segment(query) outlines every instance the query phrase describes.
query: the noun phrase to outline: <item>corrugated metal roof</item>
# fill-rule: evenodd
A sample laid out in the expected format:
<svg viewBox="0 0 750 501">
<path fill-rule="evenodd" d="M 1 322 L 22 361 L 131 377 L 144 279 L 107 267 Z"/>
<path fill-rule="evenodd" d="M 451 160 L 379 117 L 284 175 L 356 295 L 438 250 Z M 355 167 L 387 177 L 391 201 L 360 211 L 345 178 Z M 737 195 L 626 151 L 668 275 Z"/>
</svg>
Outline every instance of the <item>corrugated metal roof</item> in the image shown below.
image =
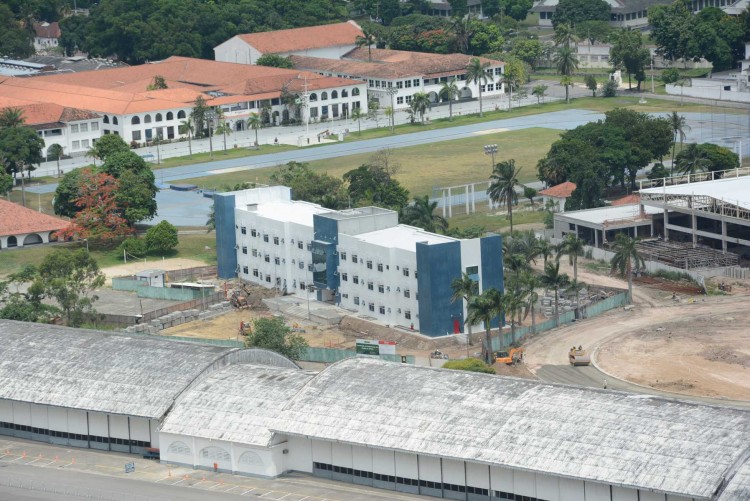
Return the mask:
<svg viewBox="0 0 750 501">
<path fill-rule="evenodd" d="M 718 488 L 726 471 L 740 457 L 750 441 L 750 413 L 739 409 L 723 408 L 605 390 L 558 385 L 472 373 L 401 365 L 354 357 L 332 365 L 310 381 L 286 407 L 273 429 L 277 432 L 479 462 L 611 484 L 636 487 L 697 498 L 709 498 Z"/>
<path fill-rule="evenodd" d="M 282 409 L 289 401 L 315 374 L 296 369 L 242 364 L 230 366 L 213 373 L 182 395 L 168 415 L 161 428 L 162 432 L 236 442 L 264 447 L 268 446 L 273 436 L 269 428 L 274 423 Z"/>
<path fill-rule="evenodd" d="M 750 500 L 750 458 L 747 458 L 745 462 L 740 465 L 735 475 L 733 476 L 723 492 L 717 499 L 717 501 L 746 501 Z"/>
<path fill-rule="evenodd" d="M 144 337 L 133 337 L 101 331 L 76 329 L 50 325 L 0 320 L 0 398 L 72 408 L 154 418 L 161 418 L 179 394 L 203 371 L 217 360 L 236 350 L 211 346 Z"/>
</svg>

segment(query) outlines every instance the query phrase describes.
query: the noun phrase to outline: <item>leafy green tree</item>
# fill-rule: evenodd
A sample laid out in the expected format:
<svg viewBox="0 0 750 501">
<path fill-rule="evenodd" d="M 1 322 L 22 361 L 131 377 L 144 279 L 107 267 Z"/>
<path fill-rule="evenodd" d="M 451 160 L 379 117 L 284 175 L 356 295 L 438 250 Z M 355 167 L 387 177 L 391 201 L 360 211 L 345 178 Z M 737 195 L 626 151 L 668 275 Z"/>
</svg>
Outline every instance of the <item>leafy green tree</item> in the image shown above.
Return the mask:
<svg viewBox="0 0 750 501">
<path fill-rule="evenodd" d="M 118 153 L 130 152 L 130 149 L 128 145 L 119 135 L 113 134 L 106 134 L 97 140 L 91 148 L 92 156 L 99 159 L 104 162 L 112 155 Z"/>
<path fill-rule="evenodd" d="M 585 76 L 585 83 L 587 88 L 592 91 L 592 93 L 593 97 L 596 97 L 596 93 L 598 85 L 595 76 L 590 74 Z"/>
<path fill-rule="evenodd" d="M 365 116 L 365 115 L 361 108 L 357 107 L 359 108 L 354 108 L 351 112 L 350 118 L 358 123 L 358 135 L 361 135 L 361 120 L 366 117 Z"/>
<path fill-rule="evenodd" d="M 678 138 L 681 146 L 686 138 L 686 131 L 690 131 L 690 127 L 687 124 L 686 118 L 673 111 L 668 120 L 673 133 L 672 156 L 671 172 L 673 170 L 675 159 L 675 151 Z"/>
<path fill-rule="evenodd" d="M 664 84 L 673 84 L 680 80 L 680 71 L 676 68 L 668 68 L 663 71 L 660 78 Z"/>
<path fill-rule="evenodd" d="M 511 339 L 515 340 L 516 319 L 520 323 L 526 302 L 525 293 L 521 287 L 513 287 L 506 290 L 503 296 L 503 310 L 510 319 L 511 333 Z"/>
<path fill-rule="evenodd" d="M 467 359 L 450 360 L 442 365 L 443 369 L 459 370 L 471 372 L 476 372 L 490 374 L 496 374 L 495 369 L 490 365 L 479 359 L 473 358 L 465 358 Z"/>
<path fill-rule="evenodd" d="M 473 83 L 477 84 L 479 91 L 479 97 L 480 117 L 483 117 L 482 102 L 482 87 L 488 83 L 494 81 L 494 76 L 487 73 L 487 70 L 490 66 L 489 60 L 483 63 L 479 58 L 472 58 L 468 66 L 467 67 L 466 80 L 467 85 Z"/>
<path fill-rule="evenodd" d="M 48 148 L 47 153 L 47 158 L 55 160 L 57 164 L 57 171 L 59 176 L 61 173 L 60 164 L 60 160 L 64 154 L 64 150 L 62 146 L 56 143 L 54 143 Z"/>
<path fill-rule="evenodd" d="M 355 42 L 358 47 L 367 47 L 368 51 L 368 61 L 372 61 L 372 55 L 371 50 L 372 46 L 377 44 L 377 39 L 375 31 L 371 29 L 366 26 L 362 26 L 362 31 L 363 35 L 356 38 Z"/>
<path fill-rule="evenodd" d="M 344 190 L 342 180 L 325 174 L 319 174 L 311 170 L 307 163 L 289 162 L 270 176 L 271 183 L 287 186 L 291 188 L 294 199 L 316 203 L 332 209 L 338 209 L 346 207 L 347 198 Z"/>
<path fill-rule="evenodd" d="M 55 306 L 43 303 L 46 296 L 41 283 L 36 278 L 39 270 L 33 265 L 27 265 L 19 271 L 8 276 L 7 280 L 0 282 L 0 318 L 21 321 L 46 323 L 51 322 L 54 317 L 60 313 L 60 309 Z M 32 283 L 24 290 L 21 286 L 27 283 Z M 11 289 L 15 289 L 14 293 Z"/>
<path fill-rule="evenodd" d="M 20 175 L 22 191 L 22 203 L 25 207 L 25 172 L 30 173 L 43 160 L 42 153 L 44 142 L 32 128 L 21 125 L 19 126 L 11 126 L 0 129 L 0 158 L 7 173 L 14 176 Z"/>
<path fill-rule="evenodd" d="M 448 81 L 444 82 L 439 92 L 440 97 L 445 100 L 446 98 L 449 102 L 449 121 L 453 121 L 452 106 L 453 101 L 459 97 L 461 92 L 458 87 L 457 82 L 455 76 Z"/>
<path fill-rule="evenodd" d="M 226 141 L 227 135 L 231 135 L 232 131 L 233 131 L 231 125 L 227 122 L 225 117 L 221 109 L 217 107 L 216 114 L 218 124 L 214 133 L 222 135 L 223 139 L 224 154 L 227 155 L 227 145 Z"/>
<path fill-rule="evenodd" d="M 656 53 L 668 60 L 673 61 L 690 57 L 689 46 L 694 28 L 694 17 L 683 1 L 665 5 L 654 5 L 648 8 L 648 21 L 652 29 L 650 37 L 657 45 Z"/>
<path fill-rule="evenodd" d="M 120 181 L 120 188 L 116 195 L 116 204 L 123 215 L 130 225 L 152 219 L 157 212 L 156 194 L 158 190 L 156 186 L 154 173 L 142 157 L 129 150 L 111 154 L 101 168 L 102 172 L 109 174 Z"/>
<path fill-rule="evenodd" d="M 471 278 L 467 273 L 463 273 L 461 277 L 453 279 L 451 283 L 452 294 L 451 298 L 451 302 L 462 301 L 466 301 L 467 308 L 471 298 L 479 294 L 478 282 Z M 467 353 L 468 351 L 468 347 L 471 343 L 472 328 L 472 324 L 465 322 L 468 334 L 467 339 Z"/>
<path fill-rule="evenodd" d="M 548 86 L 543 84 L 539 84 L 539 85 L 534 86 L 532 90 L 532 96 L 533 94 L 536 98 L 537 96 L 538 104 L 541 104 L 541 102 L 544 98 L 549 87 Z"/>
<path fill-rule="evenodd" d="M 628 75 L 628 80 L 629 88 L 632 88 L 631 83 L 631 74 L 636 75 L 644 72 L 644 68 L 649 64 L 650 56 L 648 49 L 644 48 L 642 38 L 640 31 L 629 31 L 624 29 L 613 36 L 613 43 L 610 53 L 610 61 L 615 68 L 624 68 Z M 638 82 L 638 89 L 640 92 L 640 84 L 642 80 L 637 78 Z"/>
<path fill-rule="evenodd" d="M 526 302 L 524 314 L 524 319 L 531 312 L 532 329 L 532 333 L 536 334 L 535 305 L 539 298 L 539 296 L 536 290 L 541 287 L 541 282 L 539 276 L 531 272 L 527 272 L 521 276 L 520 283 L 524 291 L 524 297 L 526 298 Z"/>
<path fill-rule="evenodd" d="M 563 47 L 572 48 L 578 41 L 578 36 L 573 26 L 568 23 L 561 23 L 554 27 L 553 39 L 555 47 Z"/>
<path fill-rule="evenodd" d="M 53 200 L 53 208 L 54 214 L 70 218 L 74 217 L 78 210 L 75 201 L 79 196 L 79 187 L 81 183 L 80 176 L 83 169 L 73 169 L 64 175 L 60 181 L 55 191 L 55 196 Z"/>
<path fill-rule="evenodd" d="M 343 176 L 344 181 L 348 183 L 347 191 L 351 201 L 355 206 L 374 205 L 399 211 L 407 205 L 409 198 L 409 192 L 382 167 L 375 165 L 364 164 L 357 168 L 347 172 Z"/>
<path fill-rule="evenodd" d="M 304 356 L 306 351 L 309 346 L 305 338 L 294 332 L 287 326 L 282 318 L 276 317 L 266 318 L 262 317 L 254 320 L 252 329 L 248 334 L 245 340 L 246 347 L 259 348 L 267 349 L 278 353 L 292 360 L 300 360 Z"/>
<path fill-rule="evenodd" d="M 511 109 L 511 103 L 513 96 L 513 87 L 519 87 L 525 83 L 527 79 L 526 65 L 519 59 L 512 57 L 506 58 L 503 76 L 503 81 L 508 85 L 509 91 L 509 112 Z"/>
<path fill-rule="evenodd" d="M 603 89 L 602 96 L 606 98 L 616 97 L 618 88 L 617 81 L 610 79 L 604 84 Z"/>
<path fill-rule="evenodd" d="M 24 113 L 23 109 L 11 107 L 7 107 L 0 110 L 0 130 L 7 128 L 16 127 L 20 127 L 25 124 Z"/>
<path fill-rule="evenodd" d="M 604 0 L 560 0 L 552 19 L 553 26 L 560 24 L 568 24 L 575 27 L 578 23 L 588 21 L 610 21 L 610 6 Z"/>
<path fill-rule="evenodd" d="M 513 223 L 512 206 L 518 203 L 518 194 L 516 190 L 521 186 L 518 177 L 522 169 L 516 167 L 514 158 L 496 164 L 490 176 L 490 185 L 487 190 L 487 194 L 493 203 L 506 205 L 510 224 L 510 231 L 513 232 Z"/>
<path fill-rule="evenodd" d="M 91 293 L 105 284 L 105 276 L 99 269 L 97 262 L 84 248 L 74 251 L 63 249 L 56 249 L 45 257 L 39 267 L 35 281 L 48 296 L 55 299 L 63 312 L 67 325 L 76 327 L 81 325 L 90 315 L 94 313 L 93 304 L 99 297 Z"/>
<path fill-rule="evenodd" d="M 189 157 L 192 158 L 192 138 L 194 130 L 193 118 L 192 113 L 185 119 L 181 121 L 179 125 L 179 135 L 187 135 L 188 140 L 189 152 Z"/>
<path fill-rule="evenodd" d="M 215 205 L 212 203 L 210 207 L 209 214 L 207 220 L 205 224 L 207 229 L 207 233 L 211 233 L 210 232 L 215 230 L 216 226 L 215 219 Z"/>
<path fill-rule="evenodd" d="M 164 254 L 173 251 L 179 243 L 177 228 L 165 220 L 148 229 L 145 236 L 145 243 L 148 251 Z"/>
<path fill-rule="evenodd" d="M 198 96 L 195 100 L 193 110 L 191 113 L 192 120 L 195 126 L 195 130 L 198 137 L 203 137 L 205 133 L 205 129 L 207 121 L 207 115 L 209 108 L 206 103 L 206 100 L 202 96 Z"/>
<path fill-rule="evenodd" d="M 153 78 L 152 83 L 147 86 L 147 90 L 151 91 L 156 90 L 160 90 L 167 89 L 168 87 L 166 80 L 163 76 L 159 75 L 155 75 Z"/>
<path fill-rule="evenodd" d="M 465 34 L 468 36 L 466 54 L 478 56 L 484 54 L 500 52 L 503 50 L 504 42 L 504 38 L 499 27 L 492 23 L 484 23 L 472 18 L 467 20 L 468 24 L 468 32 Z"/>
<path fill-rule="evenodd" d="M 423 92 L 417 92 L 413 94 L 411 103 L 410 104 L 411 109 L 413 110 L 415 114 L 419 114 L 421 123 L 424 124 L 424 118 L 426 111 L 431 108 L 431 103 L 427 93 Z"/>
<path fill-rule="evenodd" d="M 520 39 L 516 38 L 511 51 L 512 55 L 529 65 L 532 69 L 535 69 L 543 54 L 543 48 L 541 42 L 537 39 Z"/>
<path fill-rule="evenodd" d="M 612 246 L 612 250 L 614 251 L 614 255 L 611 261 L 611 271 L 617 270 L 621 276 L 626 276 L 628 281 L 628 299 L 632 304 L 632 284 L 633 268 L 645 267 L 645 261 L 639 252 L 637 246 L 638 240 L 630 237 L 624 233 L 618 233 Z"/>
<path fill-rule="evenodd" d="M 468 0 L 447 0 L 451 7 L 451 14 L 456 18 L 462 18 L 467 15 L 469 11 L 468 8 Z"/>
<path fill-rule="evenodd" d="M 485 327 L 485 338 L 483 342 L 482 356 L 488 365 L 492 364 L 492 354 L 491 323 L 494 318 L 502 316 L 503 293 L 495 289 L 487 289 L 479 295 L 471 297 L 467 306 L 467 317 L 466 322 L 473 325 L 479 323 L 483 323 Z"/>
<path fill-rule="evenodd" d="M 671 176 L 670 170 L 666 169 L 663 163 L 656 163 L 653 167 L 647 174 L 647 178 L 653 181 L 657 181 L 655 186 L 662 186 L 663 184 L 660 180 Z"/>
<path fill-rule="evenodd" d="M 593 45 L 597 42 L 608 42 L 613 29 L 608 21 L 600 20 L 589 20 L 587 21 L 578 22 L 574 27 L 577 37 L 582 40 L 588 40 L 589 43 Z"/>
<path fill-rule="evenodd" d="M 429 201 L 429 196 L 425 195 L 421 197 L 415 197 L 413 204 L 405 206 L 401 211 L 399 219 L 400 223 L 421 228 L 429 232 L 445 232 L 448 228 L 448 223 L 446 219 L 435 213 L 438 203 Z"/>
<path fill-rule="evenodd" d="M 146 256 L 149 250 L 145 239 L 134 236 L 123 239 L 118 248 L 118 254 L 125 254 L 137 257 L 141 257 Z"/>
<path fill-rule="evenodd" d="M 0 196 L 5 196 L 9 194 L 12 190 L 13 186 L 13 177 L 5 172 L 0 170 Z"/>
<path fill-rule="evenodd" d="M 291 60 L 287 57 L 282 56 L 275 54 L 264 54 L 258 58 L 255 62 L 256 65 L 262 66 L 279 68 L 286 69 L 292 69 L 294 66 Z"/>
<path fill-rule="evenodd" d="M 534 204 L 534 198 L 537 196 L 538 192 L 537 190 L 531 187 L 527 186 L 523 186 L 523 194 L 524 198 L 527 198 L 532 206 L 533 208 Z"/>
<path fill-rule="evenodd" d="M 544 272 L 540 277 L 540 282 L 545 288 L 554 290 L 555 296 L 555 312 L 556 326 L 559 327 L 559 290 L 565 287 L 569 284 L 570 280 L 568 275 L 559 271 L 559 261 L 549 262 L 544 266 Z"/>
<path fill-rule="evenodd" d="M 707 143 L 703 144 L 690 144 L 677 155 L 675 165 L 678 171 L 683 174 L 694 174 L 702 172 L 716 172 L 734 169 L 739 167 L 739 156 L 727 148 Z"/>
<path fill-rule="evenodd" d="M 463 239 L 469 239 L 480 238 L 487 233 L 486 227 L 479 225 L 471 225 L 463 228 L 451 227 L 446 230 L 446 235 L 456 238 Z"/>
<path fill-rule="evenodd" d="M 18 59 L 22 59 L 33 55 L 34 51 L 31 34 L 22 28 L 16 19 L 13 13 L 5 3 L 0 3 L 0 32 L 2 35 L 0 38 L 0 54 L 10 58 Z"/>
</svg>

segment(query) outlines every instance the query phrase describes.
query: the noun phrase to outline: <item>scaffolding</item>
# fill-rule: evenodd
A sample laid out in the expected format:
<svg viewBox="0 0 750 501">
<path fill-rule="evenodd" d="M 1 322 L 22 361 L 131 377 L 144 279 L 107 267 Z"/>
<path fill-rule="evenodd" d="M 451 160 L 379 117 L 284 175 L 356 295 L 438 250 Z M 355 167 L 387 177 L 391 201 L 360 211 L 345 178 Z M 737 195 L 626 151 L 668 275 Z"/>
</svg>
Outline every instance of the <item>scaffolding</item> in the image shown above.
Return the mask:
<svg viewBox="0 0 750 501">
<path fill-rule="evenodd" d="M 674 267 L 688 270 L 735 266 L 739 265 L 739 258 L 737 254 L 719 251 L 705 246 L 694 246 L 689 243 L 658 240 L 640 240 L 637 245 L 638 251 L 643 258 L 648 261 L 657 261 Z"/>
</svg>

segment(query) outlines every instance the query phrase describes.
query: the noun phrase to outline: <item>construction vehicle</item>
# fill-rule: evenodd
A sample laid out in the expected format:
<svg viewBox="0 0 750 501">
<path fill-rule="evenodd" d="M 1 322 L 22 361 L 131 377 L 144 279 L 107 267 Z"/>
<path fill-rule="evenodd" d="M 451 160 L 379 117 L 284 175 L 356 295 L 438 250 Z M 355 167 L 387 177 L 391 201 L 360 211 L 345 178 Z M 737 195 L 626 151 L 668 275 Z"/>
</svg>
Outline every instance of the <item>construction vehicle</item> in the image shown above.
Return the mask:
<svg viewBox="0 0 750 501">
<path fill-rule="evenodd" d="M 507 351 L 496 351 L 494 355 L 495 355 L 495 363 L 503 363 L 507 365 L 514 365 L 522 361 L 524 352 L 524 348 L 512 348 Z"/>
<path fill-rule="evenodd" d="M 246 297 L 241 290 L 236 290 L 231 292 L 230 301 L 231 305 L 235 308 L 240 309 L 249 307 L 247 299 L 247 295 Z"/>
<path fill-rule="evenodd" d="M 587 366 L 591 363 L 590 356 L 587 351 L 583 350 L 582 346 L 579 345 L 578 348 L 572 347 L 569 352 L 569 361 L 571 365 L 576 366 Z"/>
</svg>

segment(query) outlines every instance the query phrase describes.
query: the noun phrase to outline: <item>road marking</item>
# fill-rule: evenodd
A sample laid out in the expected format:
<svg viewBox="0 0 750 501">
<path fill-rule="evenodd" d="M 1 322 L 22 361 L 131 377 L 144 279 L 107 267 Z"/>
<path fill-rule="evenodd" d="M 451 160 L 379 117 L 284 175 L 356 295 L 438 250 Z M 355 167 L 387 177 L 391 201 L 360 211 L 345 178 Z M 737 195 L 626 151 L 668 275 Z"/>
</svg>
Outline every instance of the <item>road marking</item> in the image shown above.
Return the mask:
<svg viewBox="0 0 750 501">
<path fill-rule="evenodd" d="M 502 132 L 506 132 L 510 130 L 506 128 L 497 128 L 495 129 L 490 129 L 479 131 L 473 132 L 472 134 L 477 136 L 488 135 Z"/>
<path fill-rule="evenodd" d="M 252 492 L 256 490 L 257 489 L 253 488 L 248 490 L 247 490 L 240 494 L 242 496 L 243 496 L 248 493 Z"/>
<path fill-rule="evenodd" d="M 231 173 L 249 170 L 251 166 L 239 166 L 241 167 L 236 167 L 232 168 L 222 169 L 207 171 L 207 174 L 212 175 L 227 173 Z"/>
</svg>

